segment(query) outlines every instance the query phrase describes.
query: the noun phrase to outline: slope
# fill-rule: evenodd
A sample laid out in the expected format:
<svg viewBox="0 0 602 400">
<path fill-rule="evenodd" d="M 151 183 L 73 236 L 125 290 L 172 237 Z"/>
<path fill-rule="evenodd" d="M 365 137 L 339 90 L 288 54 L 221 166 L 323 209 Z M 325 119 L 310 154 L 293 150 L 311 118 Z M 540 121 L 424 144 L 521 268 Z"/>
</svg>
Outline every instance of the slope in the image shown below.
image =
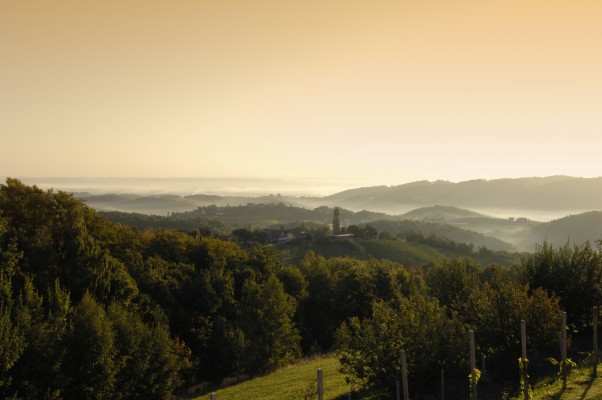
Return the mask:
<svg viewBox="0 0 602 400">
<path fill-rule="evenodd" d="M 531 245 L 540 244 L 545 241 L 557 247 L 568 244 L 581 244 L 587 241 L 592 243 L 598 240 L 602 239 L 602 211 L 592 211 L 576 215 L 572 215 L 535 226 L 527 232 L 525 232 L 521 238 L 522 241 Z"/>
<path fill-rule="evenodd" d="M 341 192 L 325 198 L 331 204 L 336 204 L 351 209 L 367 209 L 396 214 L 412 208 L 440 204 L 475 209 L 526 210 L 547 210 L 581 212 L 588 210 L 602 209 L 602 178 L 581 178 L 562 176 L 551 176 L 553 177 L 485 180 L 475 180 L 456 183 L 445 181 L 420 181 L 391 187 L 381 186 L 354 189 Z"/>
<path fill-rule="evenodd" d="M 350 389 L 343 374 L 339 372 L 340 365 L 338 359 L 333 356 L 327 356 L 302 361 L 293 365 L 283 368 L 271 374 L 246 381 L 229 387 L 219 388 L 215 391 L 218 399 L 239 400 L 255 399 L 270 400 L 295 400 L 314 397 L 317 390 L 317 369 L 321 368 L 323 372 L 324 388 L 324 400 L 345 399 Z M 195 398 L 197 400 L 210 400 L 210 394 Z"/>
</svg>

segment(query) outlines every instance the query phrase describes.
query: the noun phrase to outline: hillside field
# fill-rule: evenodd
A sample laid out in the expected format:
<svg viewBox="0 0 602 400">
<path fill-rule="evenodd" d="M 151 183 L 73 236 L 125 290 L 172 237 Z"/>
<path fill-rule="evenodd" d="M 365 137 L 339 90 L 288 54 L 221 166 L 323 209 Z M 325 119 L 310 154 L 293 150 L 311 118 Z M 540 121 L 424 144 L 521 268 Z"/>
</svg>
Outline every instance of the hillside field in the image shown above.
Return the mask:
<svg viewBox="0 0 602 400">
<path fill-rule="evenodd" d="M 340 366 L 338 359 L 334 356 L 326 356 L 301 361 L 290 366 L 282 368 L 268 375 L 252 379 L 236 385 L 216 390 L 217 400 L 244 400 L 251 399 L 274 400 L 297 400 L 306 398 L 310 399 L 311 394 L 315 395 L 317 388 L 317 369 L 322 367 L 324 380 L 324 400 L 345 399 L 349 390 L 349 386 L 345 381 L 344 375 L 338 371 Z M 210 400 L 210 393 L 196 398 L 194 400 Z"/>
</svg>

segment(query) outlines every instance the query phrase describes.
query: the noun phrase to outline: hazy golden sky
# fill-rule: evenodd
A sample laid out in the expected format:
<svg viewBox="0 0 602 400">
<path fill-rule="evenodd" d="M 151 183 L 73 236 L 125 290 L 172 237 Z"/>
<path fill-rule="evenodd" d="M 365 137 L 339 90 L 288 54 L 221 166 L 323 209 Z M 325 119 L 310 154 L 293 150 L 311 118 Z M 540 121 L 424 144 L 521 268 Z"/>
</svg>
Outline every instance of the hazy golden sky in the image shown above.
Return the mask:
<svg viewBox="0 0 602 400">
<path fill-rule="evenodd" d="M 489 178 L 562 174 L 582 176 L 602 176 L 602 5 L 601 1 L 465 0 L 173 0 L 169 1 L 133 0 L 0 0 L 0 175 L 19 177 L 44 176 L 158 176 L 343 177 L 368 184 L 397 184 L 415 180 Z"/>
</svg>

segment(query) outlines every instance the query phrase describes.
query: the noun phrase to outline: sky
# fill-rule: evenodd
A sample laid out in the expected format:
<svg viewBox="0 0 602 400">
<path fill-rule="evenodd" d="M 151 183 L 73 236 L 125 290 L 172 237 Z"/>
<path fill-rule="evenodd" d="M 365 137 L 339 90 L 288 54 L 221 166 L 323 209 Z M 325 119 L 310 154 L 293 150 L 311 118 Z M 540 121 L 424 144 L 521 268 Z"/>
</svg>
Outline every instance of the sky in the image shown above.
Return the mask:
<svg viewBox="0 0 602 400">
<path fill-rule="evenodd" d="M 222 177 L 344 180 L 362 185 L 399 184 L 422 179 L 460 181 L 469 179 L 561 175 L 591 177 L 602 176 L 602 3 L 598 0 L 173 0 L 113 0 L 95 1 L 0 0 L 0 177 Z"/>
</svg>

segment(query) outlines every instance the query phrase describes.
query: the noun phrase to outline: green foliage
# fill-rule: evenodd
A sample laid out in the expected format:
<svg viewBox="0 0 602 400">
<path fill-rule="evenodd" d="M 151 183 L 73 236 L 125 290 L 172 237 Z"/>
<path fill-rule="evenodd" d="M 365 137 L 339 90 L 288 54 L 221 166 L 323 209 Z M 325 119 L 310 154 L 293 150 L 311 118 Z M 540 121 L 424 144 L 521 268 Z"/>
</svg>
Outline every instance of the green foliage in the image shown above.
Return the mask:
<svg viewBox="0 0 602 400">
<path fill-rule="evenodd" d="M 276 273 L 280 281 L 283 283 L 285 291 L 295 299 L 297 303 L 303 301 L 308 295 L 308 283 L 306 278 L 299 268 L 290 265 L 281 267 Z"/>
<path fill-rule="evenodd" d="M 573 369 L 577 367 L 577 365 L 572 359 L 568 358 L 565 360 L 557 360 L 552 357 L 547 359 L 550 363 L 558 368 L 557 377 L 559 381 L 569 377 Z"/>
<path fill-rule="evenodd" d="M 527 395 L 527 400 L 532 399 L 533 395 L 533 391 L 532 387 L 524 378 L 529 378 L 528 371 L 529 360 L 525 358 L 521 357 L 518 358 L 519 370 L 520 393 L 524 393 L 526 387 Z"/>
<path fill-rule="evenodd" d="M 116 373 L 115 361 L 116 351 L 115 344 L 116 336 L 109 319 L 103 307 L 95 301 L 90 294 L 86 293 L 79 304 L 74 308 L 73 319 L 73 332 L 71 342 L 71 358 L 74 366 L 72 386 L 68 390 L 68 397 L 86 399 L 108 399 L 112 397 L 115 389 Z"/>
<path fill-rule="evenodd" d="M 477 368 L 475 368 L 474 371 L 474 383 L 475 387 L 478 386 L 479 381 L 480 381 L 482 375 L 481 371 Z M 472 371 L 468 376 L 468 382 L 470 387 L 472 388 L 473 384 L 473 376 Z M 469 393 L 469 398 L 472 399 L 473 393 L 471 389 Z"/>
<path fill-rule="evenodd" d="M 134 212 L 130 213 L 114 211 L 102 211 L 98 213 L 108 220 L 114 223 L 130 226 L 140 231 L 148 229 L 165 229 L 176 230 L 184 232 L 192 232 L 205 234 L 210 233 L 210 234 L 227 235 L 231 230 L 231 226 L 224 222 L 214 218 L 209 218 L 199 215 L 190 216 L 186 215 L 180 215 L 176 213 L 166 216 L 140 214 Z"/>
<path fill-rule="evenodd" d="M 355 316 L 343 323 L 337 332 L 338 354 L 343 371 L 354 386 L 363 389 L 382 387 L 388 387 L 401 376 L 400 354 L 402 349 L 406 350 L 411 384 L 414 389 L 423 388 L 436 378 L 434 365 L 458 365 L 463 362 L 461 352 L 462 345 L 458 340 L 462 337 L 460 324 L 455 320 L 447 316 L 444 308 L 435 300 L 422 296 L 414 296 L 410 298 L 402 298 L 398 307 L 382 302 L 374 302 L 372 317 L 361 320 Z"/>
<path fill-rule="evenodd" d="M 341 229 L 340 212 L 339 208 L 335 208 L 333 214 L 332 227 L 332 231 L 334 235 L 337 235 L 341 233 Z"/>
<path fill-rule="evenodd" d="M 245 370 L 251 374 L 265 373 L 297 359 L 300 355 L 299 334 L 292 321 L 295 309 L 294 299 L 285 292 L 282 284 L 275 276 L 271 276 L 263 283 L 259 283 L 252 280 L 247 280 L 244 285 L 238 319 L 241 329 L 245 336 L 246 344 L 244 348 L 245 360 Z"/>
<path fill-rule="evenodd" d="M 243 242 L 247 242 L 254 241 L 261 243 L 269 243 L 269 237 L 266 231 L 257 229 L 253 231 L 250 228 L 246 227 L 244 228 L 240 228 L 232 230 L 231 234 L 238 240 Z"/>
<path fill-rule="evenodd" d="M 168 398 L 179 383 L 178 373 L 181 363 L 185 363 L 187 359 L 181 359 L 174 350 L 175 344 L 170 339 L 168 330 L 163 326 L 149 326 L 143 323 L 139 316 L 116 303 L 109 305 L 108 316 L 111 321 L 117 340 L 115 341 L 116 355 L 114 359 L 118 373 L 115 384 L 115 399 L 135 399 Z"/>
<path fill-rule="evenodd" d="M 2 307 L 0 310 L 0 371 L 2 378 L 0 382 L 0 389 L 4 381 L 4 377 L 8 371 L 12 368 L 15 363 L 21 356 L 25 348 L 25 338 L 19 327 L 14 325 L 11 320 L 10 310 L 6 307 Z"/>
<path fill-rule="evenodd" d="M 427 244 L 431 246 L 447 250 L 450 250 L 461 254 L 468 255 L 472 254 L 474 250 L 474 245 L 465 243 L 456 242 L 445 237 L 437 236 L 431 233 L 427 238 L 421 234 L 415 233 L 409 233 L 405 235 L 405 236 L 408 241 L 413 242 Z"/>
<path fill-rule="evenodd" d="M 479 333 L 481 350 L 503 365 L 513 358 L 512 354 L 515 349 L 515 344 L 520 342 L 520 332 L 517 328 L 521 320 L 525 319 L 529 327 L 528 345 L 531 350 L 550 350 L 556 346 L 558 322 L 562 313 L 558 298 L 549 295 L 541 289 L 530 290 L 528 285 L 519 282 L 508 272 L 498 268 L 485 269 L 464 259 L 456 259 L 430 269 L 427 274 L 426 281 L 431 293 L 443 304 L 447 306 L 449 313 L 457 315 L 467 329 L 473 329 Z"/>
<path fill-rule="evenodd" d="M 431 296 L 432 295 L 449 308 L 449 311 L 455 312 L 462 316 L 468 325 L 473 328 L 476 323 L 475 319 L 482 309 L 481 282 L 478 275 L 482 272 L 481 267 L 465 258 L 460 258 L 447 261 L 437 266 L 430 268 L 427 273 L 426 280 Z"/>
<path fill-rule="evenodd" d="M 167 399 L 187 385 L 203 381 L 217 383 L 227 377 L 264 374 L 294 361 L 303 354 L 332 350 L 336 336 L 342 368 L 355 387 L 386 391 L 400 374 L 399 351 L 407 350 L 412 391 L 423 392 L 441 366 L 466 368 L 465 345 L 461 339 L 466 330 L 475 329 L 479 336 L 479 351 L 495 361 L 514 357 L 518 321 L 525 318 L 529 327 L 529 348 L 536 352 L 555 347 L 561 303 L 583 314 L 586 308 L 577 302 L 580 295 L 593 305 L 597 299 L 599 252 L 588 247 L 557 251 L 545 247 L 513 272 L 493 267 L 484 268 L 466 259 L 450 260 L 422 244 L 391 240 L 342 241 L 324 237 L 284 246 L 240 244 L 166 229 L 137 230 L 110 223 L 68 194 L 29 187 L 12 178 L 0 187 L 0 397 L 46 398 Z M 295 246 L 305 253 L 294 266 L 285 264 L 277 251 Z M 425 280 L 423 271 L 404 267 L 391 259 L 414 265 L 430 264 Z M 306 249 L 313 248 L 333 249 L 330 259 Z M 378 231 L 362 224 L 362 236 L 376 238 Z M 594 295 L 564 279 L 569 272 Z M 328 221 L 333 209 L 318 210 Z M 455 378 L 465 381 L 463 372 Z"/>
<path fill-rule="evenodd" d="M 308 282 L 308 295 L 300 304 L 301 319 L 304 323 L 302 346 L 307 351 L 316 347 L 326 350 L 331 348 L 334 333 L 338 326 L 349 317 L 357 316 L 362 318 L 369 317 L 372 312 L 373 300 L 398 301 L 402 296 L 424 292 L 424 283 L 420 275 L 398 264 L 384 260 L 376 260 L 364 261 L 348 257 L 338 257 L 326 259 L 309 251 L 298 267 Z"/>
<path fill-rule="evenodd" d="M 373 240 L 377 238 L 379 233 L 377 229 L 370 225 L 364 225 L 360 226 L 356 225 L 351 225 L 347 228 L 346 232 L 354 235 L 358 238 L 362 239 Z"/>
<path fill-rule="evenodd" d="M 602 303 L 602 255 L 600 247 L 594 249 L 589 243 L 579 246 L 571 246 L 567 245 L 559 248 L 555 248 L 545 242 L 536 252 L 525 257 L 522 262 L 519 269 L 522 279 L 533 288 L 540 288 L 559 297 L 561 307 L 566 311 L 570 322 L 580 329 L 588 324 L 592 307 Z"/>
<path fill-rule="evenodd" d="M 28 398 L 118 398 L 117 393 L 132 393 L 133 384 L 121 381 L 125 375 L 123 359 L 133 360 L 131 353 L 125 352 L 128 336 L 117 330 L 116 313 L 106 311 L 107 304 L 114 303 L 133 308 L 122 321 L 140 329 L 135 333 L 146 332 L 137 339 L 146 341 L 141 347 L 151 354 L 147 358 L 154 368 L 162 368 L 155 375 L 141 370 L 127 370 L 139 381 L 144 380 L 150 389 L 137 391 L 144 398 L 168 398 L 179 383 L 179 375 L 184 363 L 182 357 L 174 358 L 174 342 L 166 325 L 149 326 L 141 321 L 143 299 L 126 263 L 139 259 L 140 241 L 132 231 L 110 225 L 81 203 L 65 193 L 42 190 L 24 185 L 17 180 L 8 179 L 7 184 L 0 186 L 0 326 L 0 352 L 2 364 L 0 394 L 8 398 L 17 393 Z M 112 256 L 111 251 L 123 259 Z"/>
<path fill-rule="evenodd" d="M 490 281 L 485 283 L 482 292 L 484 306 L 477 322 L 477 330 L 483 339 L 481 345 L 486 352 L 491 355 L 492 361 L 508 366 L 516 350 L 516 343 L 520 343 L 520 321 L 524 319 L 529 333 L 527 337 L 527 345 L 531 352 L 546 351 L 554 351 L 557 347 L 557 339 L 558 325 L 562 312 L 557 298 L 548 295 L 540 288 L 530 293 L 528 285 L 522 284 L 511 279 L 504 279 L 501 274 L 495 274 Z"/>
<path fill-rule="evenodd" d="M 458 244 L 456 250 L 464 250 L 466 245 L 471 245 L 477 248 L 483 246 L 491 250 L 512 251 L 513 247 L 510 243 L 470 230 L 462 229 L 457 226 L 445 223 L 428 222 L 404 219 L 399 221 L 383 220 L 374 220 L 369 223 L 379 231 L 388 231 L 398 237 L 405 238 L 425 238 L 429 241 L 428 237 L 433 237 L 433 243 L 437 243 L 443 248 L 456 247 L 454 243 Z"/>
</svg>

